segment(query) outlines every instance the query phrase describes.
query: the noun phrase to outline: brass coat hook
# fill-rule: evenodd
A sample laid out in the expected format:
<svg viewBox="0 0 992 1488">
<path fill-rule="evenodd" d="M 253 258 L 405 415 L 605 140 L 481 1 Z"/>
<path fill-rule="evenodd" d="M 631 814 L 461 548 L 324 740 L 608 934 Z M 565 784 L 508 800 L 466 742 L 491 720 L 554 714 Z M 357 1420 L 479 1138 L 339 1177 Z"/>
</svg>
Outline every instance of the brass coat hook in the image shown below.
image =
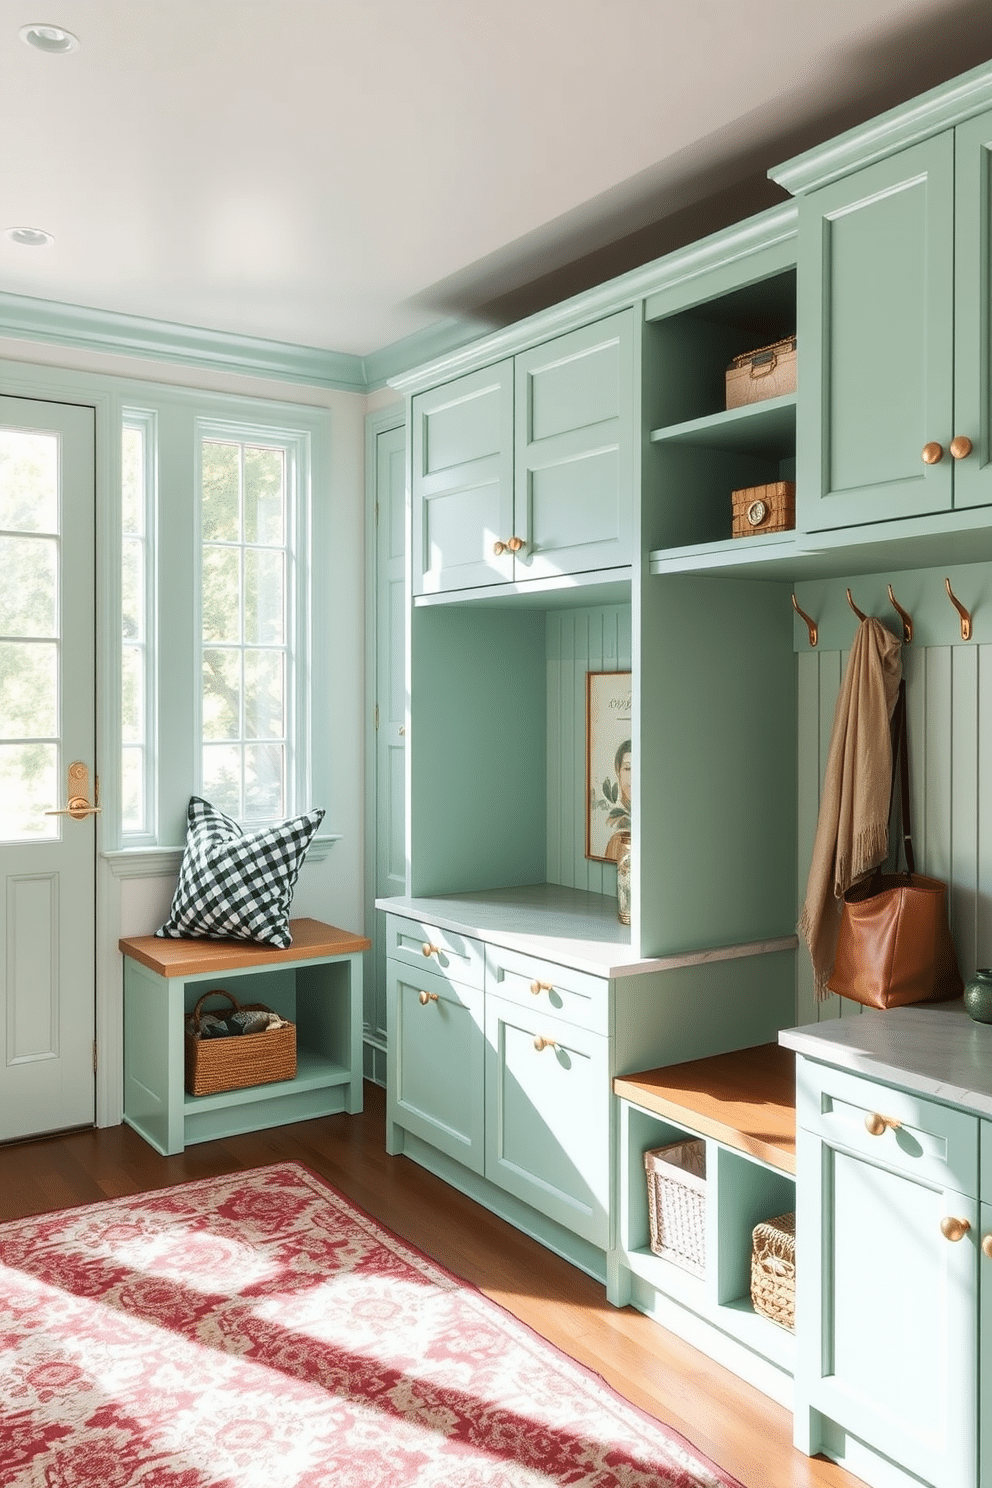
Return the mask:
<svg viewBox="0 0 992 1488">
<path fill-rule="evenodd" d="M 913 641 L 913 623 L 911 617 L 895 598 L 892 585 L 888 584 L 888 595 L 890 602 L 901 617 L 903 628 L 903 640 L 907 645 Z"/>
<path fill-rule="evenodd" d="M 809 635 L 809 643 L 811 647 L 816 647 L 818 638 L 818 629 L 817 624 L 798 604 L 795 593 L 792 593 L 791 598 L 793 607 L 796 612 L 805 623 L 807 627 Z"/>
<path fill-rule="evenodd" d="M 972 621 L 970 613 L 953 593 L 949 579 L 945 577 L 945 587 L 948 596 L 960 616 L 960 628 L 962 640 L 970 640 L 972 636 Z"/>
<path fill-rule="evenodd" d="M 846 591 L 847 602 L 852 610 L 861 622 L 866 620 L 867 616 L 858 608 L 853 599 L 851 589 L 848 587 Z"/>
</svg>

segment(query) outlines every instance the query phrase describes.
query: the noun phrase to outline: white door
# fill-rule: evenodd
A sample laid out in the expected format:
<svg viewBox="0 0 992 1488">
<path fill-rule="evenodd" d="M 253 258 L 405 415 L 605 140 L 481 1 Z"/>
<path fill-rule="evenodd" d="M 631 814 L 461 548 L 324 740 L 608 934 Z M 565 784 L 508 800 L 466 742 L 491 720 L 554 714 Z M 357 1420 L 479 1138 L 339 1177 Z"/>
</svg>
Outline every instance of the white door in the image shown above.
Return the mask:
<svg viewBox="0 0 992 1488">
<path fill-rule="evenodd" d="M 376 440 L 376 709 L 376 766 L 375 897 L 399 896 L 406 892 L 405 839 L 404 723 L 406 707 L 405 676 L 405 429 L 400 427 L 380 432 Z M 366 1021 L 378 1042 L 386 1043 L 386 987 L 385 938 L 381 913 L 377 916 L 371 1001 Z"/>
<path fill-rule="evenodd" d="M 51 815 L 72 797 L 95 801 L 94 570 L 94 411 L 90 408 L 3 396 L 0 400 L 0 880 L 3 890 L 0 936 L 3 1023 L 0 1032 L 0 1140 L 93 1123 L 94 1117 L 95 814 Z"/>
</svg>

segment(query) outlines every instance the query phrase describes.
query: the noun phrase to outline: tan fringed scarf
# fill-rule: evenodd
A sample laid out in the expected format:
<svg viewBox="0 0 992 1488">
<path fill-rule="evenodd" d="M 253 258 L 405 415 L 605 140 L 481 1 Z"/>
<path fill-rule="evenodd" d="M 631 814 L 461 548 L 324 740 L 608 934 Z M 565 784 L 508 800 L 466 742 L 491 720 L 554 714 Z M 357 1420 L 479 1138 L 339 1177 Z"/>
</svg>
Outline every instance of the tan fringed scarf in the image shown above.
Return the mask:
<svg viewBox="0 0 992 1488">
<path fill-rule="evenodd" d="M 889 724 L 902 673 L 901 641 L 877 620 L 871 617 L 859 623 L 835 710 L 804 907 L 798 929 L 810 949 L 817 998 L 828 996 L 827 981 L 833 969 L 843 894 L 856 881 L 885 860 L 888 848 L 888 822 L 891 776 L 891 744 Z"/>
</svg>

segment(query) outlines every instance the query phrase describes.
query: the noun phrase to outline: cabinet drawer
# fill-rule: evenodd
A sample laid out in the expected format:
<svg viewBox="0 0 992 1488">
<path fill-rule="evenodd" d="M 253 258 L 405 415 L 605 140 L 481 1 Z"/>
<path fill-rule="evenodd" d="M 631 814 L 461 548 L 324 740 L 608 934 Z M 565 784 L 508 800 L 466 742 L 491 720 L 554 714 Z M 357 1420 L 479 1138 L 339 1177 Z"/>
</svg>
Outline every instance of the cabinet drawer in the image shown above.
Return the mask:
<svg viewBox="0 0 992 1488">
<path fill-rule="evenodd" d="M 982 1119 L 980 1123 L 981 1132 L 980 1139 L 980 1183 L 979 1196 L 984 1203 L 992 1205 L 992 1120 Z"/>
<path fill-rule="evenodd" d="M 831 1146 L 840 1147 L 916 1179 L 974 1197 L 977 1193 L 979 1118 L 904 1090 L 881 1085 L 870 1079 L 802 1058 L 797 1061 L 797 1125 L 825 1139 Z"/>
<path fill-rule="evenodd" d="M 608 1034 L 609 983 L 606 979 L 499 947 L 486 946 L 486 990 L 523 1007 L 549 1013 L 596 1033 Z"/>
<path fill-rule="evenodd" d="M 481 990 L 484 984 L 484 949 L 481 942 L 423 921 L 387 915 L 387 958 L 410 966 L 440 973 L 450 979 Z"/>
</svg>

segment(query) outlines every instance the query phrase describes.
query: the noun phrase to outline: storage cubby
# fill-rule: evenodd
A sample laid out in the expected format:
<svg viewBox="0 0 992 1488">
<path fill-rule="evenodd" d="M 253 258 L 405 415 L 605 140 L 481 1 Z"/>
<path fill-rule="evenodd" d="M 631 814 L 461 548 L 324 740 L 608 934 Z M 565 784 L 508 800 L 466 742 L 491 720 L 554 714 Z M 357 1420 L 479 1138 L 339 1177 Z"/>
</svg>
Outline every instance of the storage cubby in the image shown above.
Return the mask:
<svg viewBox="0 0 992 1488">
<path fill-rule="evenodd" d="M 726 409 L 726 369 L 736 355 L 772 344 L 796 332 L 796 274 L 790 268 L 704 300 L 675 309 L 670 293 L 648 302 L 644 346 L 644 423 L 649 435 L 643 475 L 645 533 L 649 548 L 659 553 L 712 543 L 722 545 L 732 539 L 732 490 L 795 479 L 796 395 L 793 391 L 733 409 Z M 751 548 L 781 534 L 766 534 L 737 539 Z"/>
</svg>

